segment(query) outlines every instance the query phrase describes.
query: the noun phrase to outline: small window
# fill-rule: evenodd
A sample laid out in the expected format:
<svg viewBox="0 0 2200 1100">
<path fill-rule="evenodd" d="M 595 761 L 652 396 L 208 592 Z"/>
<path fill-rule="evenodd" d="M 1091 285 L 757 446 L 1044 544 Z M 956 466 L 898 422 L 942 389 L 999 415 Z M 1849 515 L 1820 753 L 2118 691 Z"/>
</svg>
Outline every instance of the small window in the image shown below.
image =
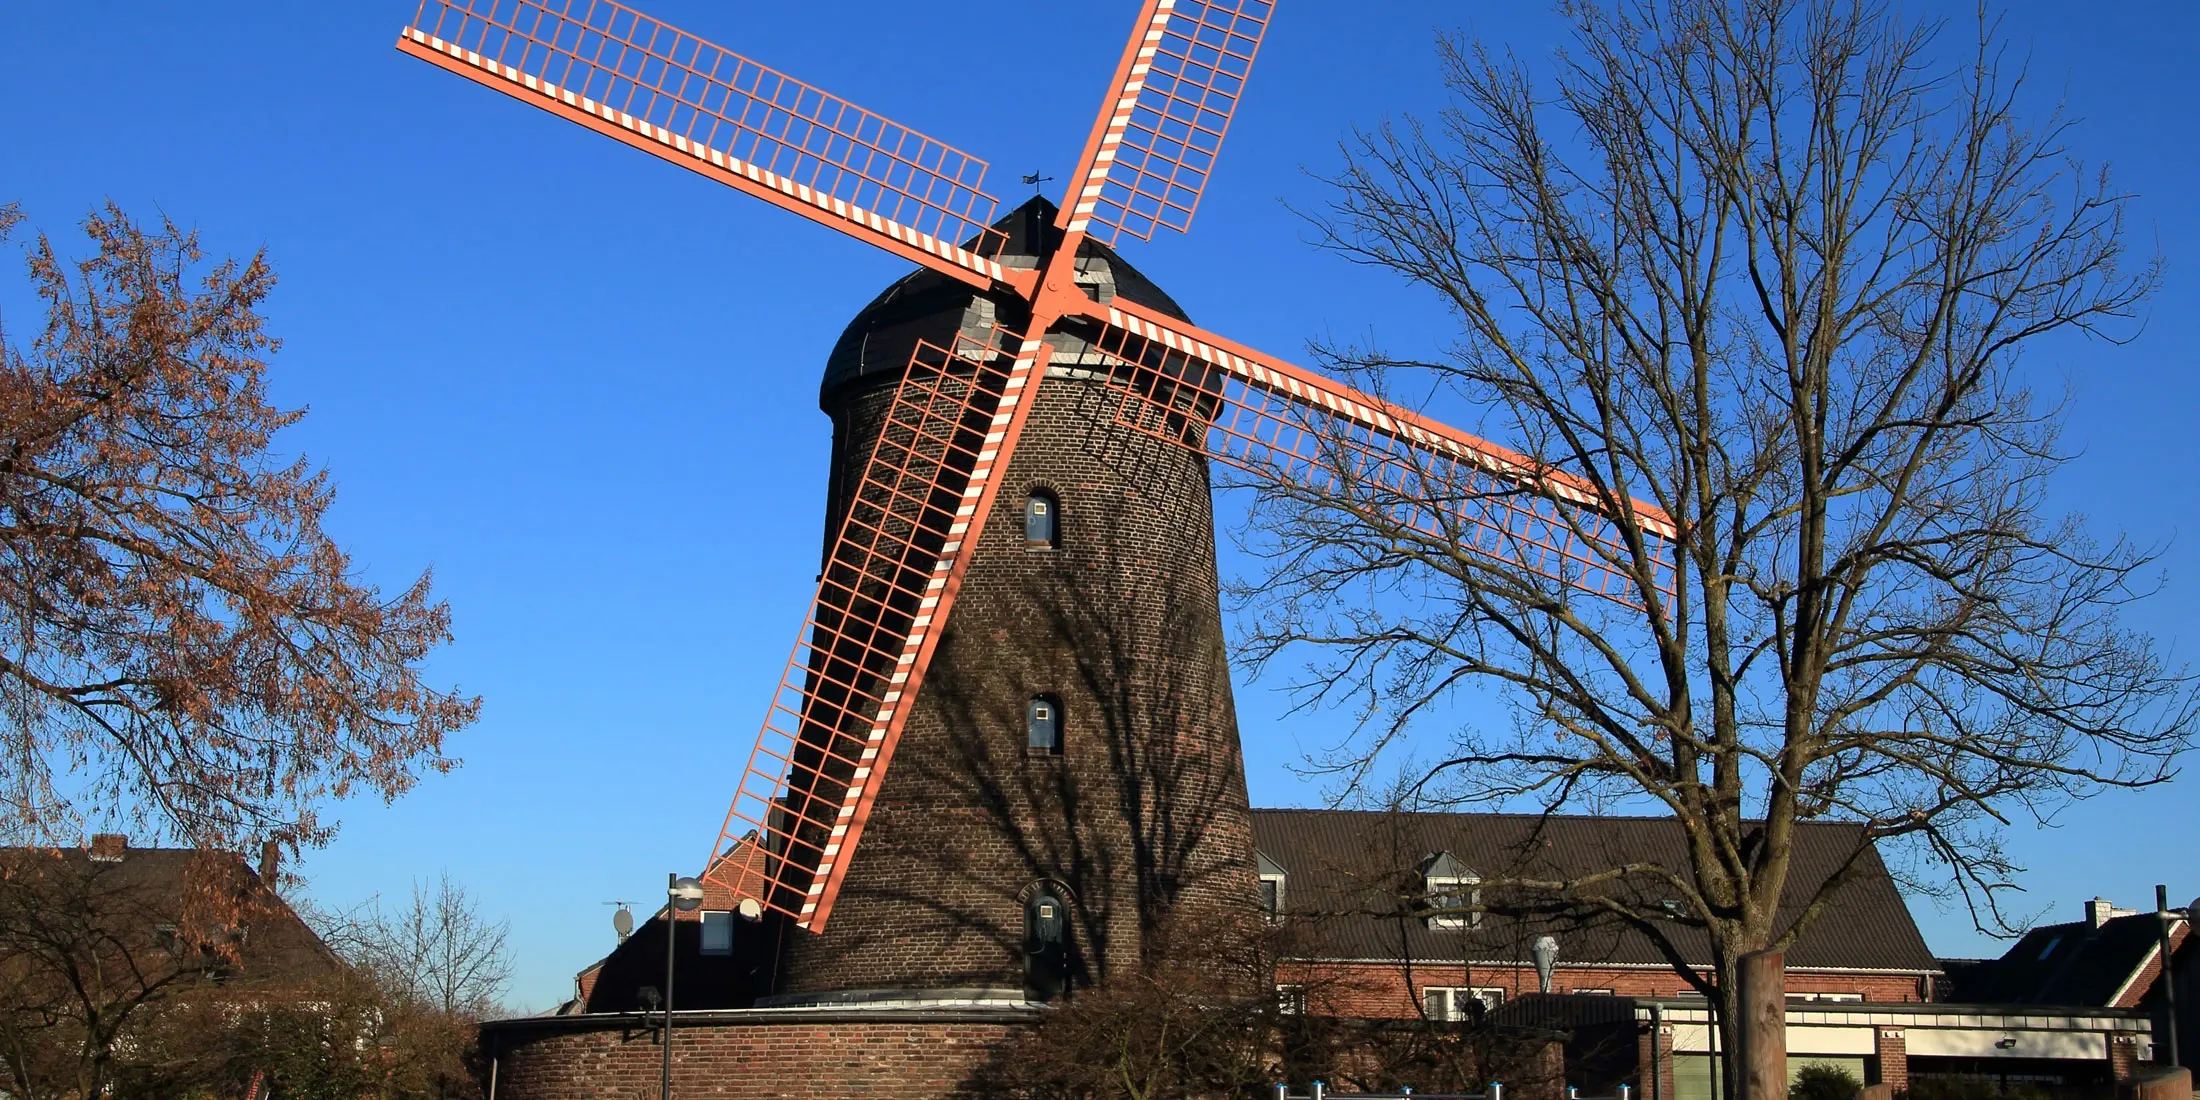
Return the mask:
<svg viewBox="0 0 2200 1100">
<path fill-rule="evenodd" d="M 1059 501 L 1051 494 L 1042 491 L 1033 493 L 1026 501 L 1024 513 L 1027 550 L 1053 550 L 1059 545 Z"/>
<path fill-rule="evenodd" d="M 1423 990 L 1423 1002 L 1427 1017 L 1434 1021 L 1455 1021 L 1472 1020 L 1503 1003 L 1505 991 L 1498 987 L 1428 987 Z"/>
<path fill-rule="evenodd" d="M 1059 701 L 1050 696 L 1037 696 L 1030 701 L 1027 711 L 1027 750 L 1033 754 L 1061 755 L 1063 746 L 1061 707 Z"/>
<path fill-rule="evenodd" d="M 1575 987 L 1572 992 L 1578 995 L 1595 995 L 1610 996 L 1614 994 L 1614 990 L 1610 988 Z"/>
<path fill-rule="evenodd" d="M 1461 929 L 1482 925 L 1480 875 L 1447 852 L 1437 852 L 1424 859 L 1420 865 L 1423 893 L 1420 903 L 1425 913 L 1428 927 L 1435 929 Z"/>
<path fill-rule="evenodd" d="M 1260 890 L 1260 904 L 1263 915 L 1271 923 L 1280 923 L 1284 910 L 1287 876 L 1284 868 L 1265 854 L 1256 852 L 1257 868 Z"/>
<path fill-rule="evenodd" d="M 1303 985 L 1278 985 L 1276 988 L 1279 1012 L 1286 1015 L 1306 1015 L 1308 1005 L 1307 990 Z"/>
<path fill-rule="evenodd" d="M 703 911 L 701 917 L 700 954 L 707 956 L 730 956 L 732 952 L 733 928 L 733 913 L 729 911 Z"/>
</svg>

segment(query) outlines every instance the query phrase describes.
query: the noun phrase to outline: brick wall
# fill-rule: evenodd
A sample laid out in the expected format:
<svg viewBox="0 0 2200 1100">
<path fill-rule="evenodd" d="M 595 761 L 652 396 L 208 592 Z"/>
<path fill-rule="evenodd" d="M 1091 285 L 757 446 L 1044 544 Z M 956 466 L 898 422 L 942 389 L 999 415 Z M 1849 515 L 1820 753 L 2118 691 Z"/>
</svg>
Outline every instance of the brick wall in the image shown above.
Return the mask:
<svg viewBox="0 0 2200 1100">
<path fill-rule="evenodd" d="M 1645 1027 L 1638 1039 L 1637 1057 L 1636 1094 L 1642 1100 L 1672 1100 L 1676 1095 L 1673 1055 L 1674 1034 L 1672 1025 L 1667 1023 L 1654 1034 L 1650 1028 Z"/>
<path fill-rule="evenodd" d="M 710 1013 L 706 1020 L 680 1021 L 674 1031 L 674 1092 L 685 1099 L 814 1100 L 825 1097 L 862 1097 L 866 1100 L 925 1100 L 972 1095 L 967 1083 L 973 1071 L 1026 1025 L 1004 1015 L 906 1015 L 901 1019 L 819 1016 L 798 1021 L 773 1020 L 770 1013 Z M 658 1029 L 633 1018 L 568 1017 L 511 1022 L 486 1028 L 485 1045 L 497 1058 L 497 1100 L 639 1100 L 657 1097 L 662 1054 Z"/>
<path fill-rule="evenodd" d="M 1871 1083 L 1887 1085 L 1897 1093 L 1907 1092 L 1909 1084 L 1905 1029 L 1882 1027 L 1875 1029 L 1875 1053 L 1878 1070 L 1878 1080 Z"/>
<path fill-rule="evenodd" d="M 2107 1054 L 2112 1076 L 2118 1082 L 2131 1081 L 2142 1063 L 2140 1053 L 2140 1036 L 2129 1033 L 2117 1033 L 2107 1037 Z"/>
<path fill-rule="evenodd" d="M 1299 962 L 1286 965 L 1278 982 L 1306 986 L 1314 1010 L 1340 1015 L 1375 1017 L 1417 1016 L 1423 991 L 1432 987 L 1494 987 L 1504 990 L 1508 998 L 1537 991 L 1540 985 L 1532 966 L 1503 967 L 1416 963 L 1410 969 L 1398 963 Z M 1615 995 L 1647 998 L 1680 996 L 1692 992 L 1675 973 L 1664 969 L 1591 967 L 1560 967 L 1554 973 L 1553 992 L 1611 990 Z M 1790 970 L 1785 978 L 1788 994 L 1819 993 L 1859 994 L 1865 1001 L 1903 1003 L 1921 1000 L 1915 976 L 1830 973 Z"/>
<path fill-rule="evenodd" d="M 790 936 L 774 992 L 784 995 L 854 988 L 1021 988 L 1024 902 L 1041 879 L 1065 886 L 1083 980 L 1097 981 L 1137 960 L 1155 929 L 1184 908 L 1251 912 L 1256 900 L 1249 811 L 1220 618 L 1207 464 L 1199 454 L 1112 426 L 1112 407 L 1098 382 L 1055 375 L 1043 382 L 918 700 L 902 734 L 825 934 Z M 889 386 L 833 395 L 836 493 L 857 479 L 893 393 Z M 1041 693 L 1060 699 L 1065 748 L 1059 757 L 1026 753 L 1025 706 Z M 1034 489 L 1054 494 L 1060 506 L 1058 549 L 1027 549 L 1021 506 Z"/>
</svg>

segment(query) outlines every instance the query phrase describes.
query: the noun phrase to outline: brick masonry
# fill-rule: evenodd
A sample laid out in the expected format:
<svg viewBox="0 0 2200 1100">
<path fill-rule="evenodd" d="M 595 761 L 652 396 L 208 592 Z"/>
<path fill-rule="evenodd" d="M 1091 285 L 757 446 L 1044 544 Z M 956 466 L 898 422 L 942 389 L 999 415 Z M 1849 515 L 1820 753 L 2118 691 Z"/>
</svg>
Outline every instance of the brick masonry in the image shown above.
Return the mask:
<svg viewBox="0 0 2200 1100">
<path fill-rule="evenodd" d="M 1499 988 L 1509 998 L 1537 991 L 1540 985 L 1532 966 L 1477 966 L 1421 962 L 1409 968 L 1397 962 L 1310 962 L 1288 963 L 1278 980 L 1304 987 L 1315 1011 L 1358 1017 L 1408 1017 L 1418 1015 L 1428 988 Z M 1691 994 L 1677 974 L 1663 968 L 1561 967 L 1554 972 L 1554 992 L 1609 991 L 1622 997 L 1668 998 Z M 1902 976 L 1788 970 L 1785 980 L 1791 996 L 1809 993 L 1855 994 L 1870 1002 L 1899 1003 L 1923 1001 L 1918 979 Z"/>
<path fill-rule="evenodd" d="M 2116 1034 L 2107 1039 L 2107 1057 L 2113 1079 L 2119 1082 L 2126 1082 L 2133 1079 L 2142 1064 L 2139 1036 L 2131 1034 Z"/>
<path fill-rule="evenodd" d="M 1907 1031 L 1901 1028 L 1879 1027 L 1875 1034 L 1875 1053 L 1878 1078 L 1872 1083 L 1889 1086 L 1896 1093 L 1905 1093 L 1909 1086 L 1907 1047 Z"/>
<path fill-rule="evenodd" d="M 1017 1013 L 870 1012 L 862 1015 L 757 1011 L 683 1014 L 674 1031 L 674 1093 L 695 1100 L 817 1100 L 822 1097 L 862 1097 L 868 1100 L 927 1100 L 974 1095 L 971 1076 L 1028 1024 L 1029 1015 Z M 662 1029 L 637 1016 L 585 1016 L 512 1021 L 485 1029 L 484 1047 L 496 1060 L 498 1098 L 508 1100 L 652 1100 L 659 1095 Z"/>
<path fill-rule="evenodd" d="M 826 932 L 791 935 L 773 989 L 778 996 L 861 989 L 1022 988 L 1024 902 L 1040 882 L 1058 884 L 1071 910 L 1079 980 L 1092 983 L 1136 962 L 1160 926 L 1187 908 L 1251 910 L 1256 896 L 1247 795 L 1221 626 L 1207 461 L 1197 453 L 1116 427 L 1103 386 L 1057 372 L 1042 383 L 934 660 L 883 782 Z M 875 385 L 827 396 L 835 422 L 834 492 L 857 480 L 893 394 L 891 386 Z M 1026 752 L 1025 707 L 1039 694 L 1059 699 L 1066 733 L 1060 756 Z M 1059 548 L 1030 549 L 1023 531 L 1023 503 L 1038 490 L 1059 499 Z M 845 505 L 834 500 L 833 527 Z"/>
</svg>

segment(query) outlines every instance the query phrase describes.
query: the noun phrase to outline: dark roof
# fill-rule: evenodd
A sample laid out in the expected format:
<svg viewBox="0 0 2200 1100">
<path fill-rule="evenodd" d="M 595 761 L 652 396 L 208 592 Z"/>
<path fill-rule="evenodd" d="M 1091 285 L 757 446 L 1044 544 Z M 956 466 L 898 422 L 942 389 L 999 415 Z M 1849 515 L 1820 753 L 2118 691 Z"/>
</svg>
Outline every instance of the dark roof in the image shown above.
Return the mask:
<svg viewBox="0 0 2200 1100">
<path fill-rule="evenodd" d="M 1950 970 L 1952 998 L 1985 1003 L 2111 1007 L 2115 996 L 2150 959 L 2159 942 L 2160 919 L 2154 912 L 2112 917 L 2097 928 L 2084 921 L 2037 927 L 2027 932 L 1997 960 L 1969 961 Z"/>
<path fill-rule="evenodd" d="M 1491 884 L 1503 879 L 1573 880 L 1592 872 L 1645 863 L 1685 869 L 1687 857 L 1679 822 L 1660 818 L 1273 809 L 1253 811 L 1255 845 L 1287 872 L 1284 907 L 1305 920 L 1304 955 L 1332 959 L 1437 959 L 1529 965 L 1529 946 L 1539 934 L 1557 934 L 1562 944 L 1561 964 L 1668 965 L 1650 934 L 1609 917 L 1557 912 L 1518 890 L 1485 889 L 1484 903 L 1494 908 L 1470 928 L 1432 929 L 1401 900 L 1419 891 L 1412 872 L 1432 854 L 1447 853 Z M 1855 854 L 1853 876 L 1787 954 L 1789 967 L 1928 973 L 1939 970 L 1884 864 L 1854 824 L 1806 823 L 1798 826 L 1783 920 L 1792 920 L 1802 904 Z M 1596 888 L 1646 911 L 1675 895 L 1647 875 L 1637 875 Z M 1708 941 L 1701 931 L 1675 922 L 1659 926 L 1692 965 L 1710 964 Z"/>
<path fill-rule="evenodd" d="M 164 927 L 213 922 L 241 931 L 227 981 L 247 985 L 288 985 L 343 972 L 348 969 L 300 917 L 241 857 L 229 852 L 166 848 L 123 848 L 118 858 L 95 858 L 89 848 L 0 848 L 0 878 L 10 892 L 6 907 L 57 919 L 115 922 L 105 934 L 134 952 L 156 945 Z"/>
<path fill-rule="evenodd" d="M 948 347 L 956 330 L 977 320 L 973 307 L 982 295 L 969 285 L 924 267 L 890 284 L 849 323 L 830 354 L 820 393 L 821 404 L 831 408 L 836 392 L 853 383 L 875 378 L 899 379 L 918 339 Z M 1079 283 L 1104 282 L 1114 294 L 1188 323 L 1189 319 L 1169 295 L 1106 246 L 1087 237 L 1078 250 Z M 1036 268 L 1042 254 L 1056 250 L 1065 235 L 1052 223 L 1057 208 L 1043 197 L 1035 197 L 993 224 L 1008 240 L 1000 253 L 991 257 L 1009 268 Z M 1010 327 L 1022 322 L 1024 303 L 1012 295 L 989 296 L 996 322 Z M 975 239 L 964 246 L 976 251 Z"/>
</svg>

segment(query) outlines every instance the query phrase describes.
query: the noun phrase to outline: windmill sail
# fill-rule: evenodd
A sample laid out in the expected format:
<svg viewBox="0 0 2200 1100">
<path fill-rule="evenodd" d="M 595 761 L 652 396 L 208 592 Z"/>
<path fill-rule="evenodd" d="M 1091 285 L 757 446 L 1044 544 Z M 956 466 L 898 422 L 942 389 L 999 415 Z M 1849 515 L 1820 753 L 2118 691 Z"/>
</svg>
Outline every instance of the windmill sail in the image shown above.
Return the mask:
<svg viewBox="0 0 2200 1100">
<path fill-rule="evenodd" d="M 397 43 L 401 51 L 984 290 L 1012 275 L 995 262 L 1001 236 L 990 228 L 998 202 L 982 190 L 986 162 L 687 32 L 607 0 L 425 0 Z"/>
<path fill-rule="evenodd" d="M 1547 577 L 1577 591 L 1634 606 L 1645 599 L 1622 519 L 1645 536 L 1650 550 L 1649 588 L 1670 597 L 1674 582 L 1669 549 L 1676 532 L 1669 518 L 1652 504 L 1609 495 L 1583 479 L 1364 394 L 1328 378 L 1259 354 L 1135 304 L 1120 302 L 1096 313 L 1106 324 L 1090 351 L 1110 387 L 1118 393 L 1117 424 L 1198 449 L 1243 471 L 1292 484 L 1319 499 L 1349 499 L 1377 509 L 1403 528 L 1439 537 L 1493 561 Z"/>
<path fill-rule="evenodd" d="M 1158 228 L 1187 232 L 1273 12 L 1270 0 L 1147 0 L 1115 77 L 1061 211 L 1061 227 L 1113 245 L 1122 233 L 1149 240 Z"/>
<path fill-rule="evenodd" d="M 973 547 L 996 495 L 998 477 L 1029 410 L 1028 393 L 1045 346 L 1033 339 L 1005 353 L 1014 337 L 996 328 L 979 339 L 959 336 L 952 350 L 919 342 L 858 484 L 845 490 L 840 530 L 827 555 L 815 600 L 748 761 L 706 877 L 814 929 L 825 923 L 954 600 Z M 743 843 L 762 849 L 769 858 L 723 859 Z"/>
</svg>

